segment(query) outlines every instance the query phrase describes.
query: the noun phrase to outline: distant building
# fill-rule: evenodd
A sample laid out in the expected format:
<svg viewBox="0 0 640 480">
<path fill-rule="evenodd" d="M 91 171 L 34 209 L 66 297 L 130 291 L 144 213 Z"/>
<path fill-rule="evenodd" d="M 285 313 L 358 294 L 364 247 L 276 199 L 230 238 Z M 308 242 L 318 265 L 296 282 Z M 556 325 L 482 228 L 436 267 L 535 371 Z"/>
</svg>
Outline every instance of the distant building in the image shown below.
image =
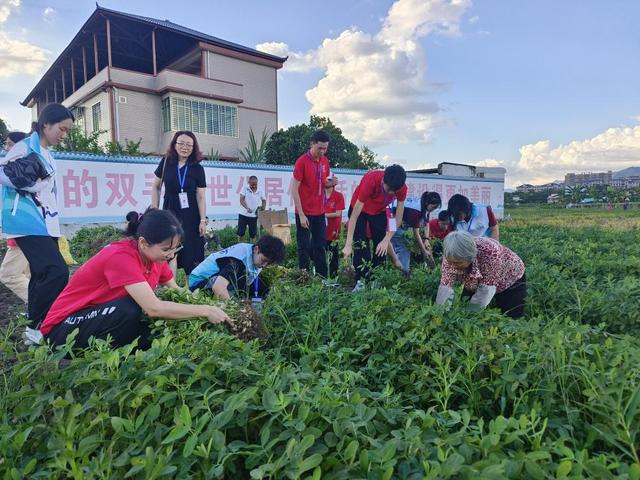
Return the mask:
<svg viewBox="0 0 640 480">
<path fill-rule="evenodd" d="M 560 200 L 560 195 L 556 193 L 552 194 L 550 194 L 547 198 L 547 203 L 550 204 L 554 204 L 559 202 Z"/>
<path fill-rule="evenodd" d="M 569 173 L 565 175 L 565 185 L 569 186 L 584 185 L 611 185 L 613 180 L 612 175 L 612 171 L 598 172 L 594 173 L 590 172 L 582 173 Z"/>
<path fill-rule="evenodd" d="M 564 185 L 562 182 L 552 182 L 546 184 L 538 185 L 524 184 L 517 187 L 516 186 L 516 190 L 521 193 L 544 192 L 548 191 L 561 190 L 563 189 Z"/>
<path fill-rule="evenodd" d="M 98 140 L 105 142 L 141 141 L 140 150 L 160 154 L 165 151 L 176 130 L 190 130 L 197 134 L 201 149 L 205 155 L 217 152 L 222 158 L 237 159 L 239 150 L 248 145 L 250 129 L 258 136 L 264 130 L 272 134 L 278 128 L 277 95 L 277 70 L 282 67 L 286 59 L 211 36 L 171 22 L 115 11 L 98 6 L 79 31 L 23 101 L 23 105 L 31 108 L 34 120 L 46 104 L 59 101 L 75 113 L 77 124 L 87 132 L 102 132 Z M 213 16 L 210 25 L 216 25 Z"/>
</svg>

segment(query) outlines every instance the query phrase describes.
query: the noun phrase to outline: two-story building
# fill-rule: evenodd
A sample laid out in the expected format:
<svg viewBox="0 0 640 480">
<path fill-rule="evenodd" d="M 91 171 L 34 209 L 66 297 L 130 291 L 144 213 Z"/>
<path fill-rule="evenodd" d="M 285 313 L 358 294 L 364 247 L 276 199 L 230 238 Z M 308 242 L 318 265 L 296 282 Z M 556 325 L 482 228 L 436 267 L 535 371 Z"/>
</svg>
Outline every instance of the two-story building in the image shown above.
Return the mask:
<svg viewBox="0 0 640 480">
<path fill-rule="evenodd" d="M 250 129 L 258 136 L 265 130 L 270 134 L 278 129 L 277 94 L 277 73 L 286 59 L 214 37 L 170 22 L 116 11 L 97 6 L 94 12 L 21 104 L 32 109 L 34 121 L 45 104 L 58 101 L 74 111 L 78 125 L 86 131 L 100 132 L 100 142 L 141 141 L 140 150 L 162 155 L 176 130 L 190 130 L 197 134 L 202 152 L 206 155 L 217 154 L 224 159 L 237 159 L 240 151 L 247 145 Z"/>
</svg>

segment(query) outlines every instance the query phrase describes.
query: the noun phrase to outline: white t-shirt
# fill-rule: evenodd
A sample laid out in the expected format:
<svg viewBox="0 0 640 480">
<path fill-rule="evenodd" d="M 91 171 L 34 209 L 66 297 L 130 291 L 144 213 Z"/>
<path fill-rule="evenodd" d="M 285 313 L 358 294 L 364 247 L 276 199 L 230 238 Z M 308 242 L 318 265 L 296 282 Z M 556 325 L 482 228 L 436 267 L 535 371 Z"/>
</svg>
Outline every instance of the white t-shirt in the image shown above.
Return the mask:
<svg viewBox="0 0 640 480">
<path fill-rule="evenodd" d="M 254 193 L 247 184 L 241 193 L 245 198 L 245 202 L 247 206 L 251 211 L 249 214 L 246 209 L 241 206 L 240 210 L 240 214 L 246 217 L 256 217 L 256 212 L 257 208 L 261 206 L 263 200 L 267 200 L 263 192 L 258 188 Z"/>
<path fill-rule="evenodd" d="M 60 229 L 58 205 L 56 193 L 56 174 L 55 174 L 43 180 L 37 180 L 36 184 L 28 190 L 32 192 L 37 192 L 36 195 L 47 213 L 45 216 L 45 222 L 47 230 L 50 236 L 55 237 L 60 237 Z M 5 164 L 25 156 L 27 152 L 27 145 L 23 142 L 19 142 L 8 152 L 2 160 L 2 164 Z M 56 162 L 47 149 L 41 147 L 41 153 L 47 162 L 56 170 Z M 7 238 L 14 238 L 24 236 L 7 234 Z"/>
</svg>

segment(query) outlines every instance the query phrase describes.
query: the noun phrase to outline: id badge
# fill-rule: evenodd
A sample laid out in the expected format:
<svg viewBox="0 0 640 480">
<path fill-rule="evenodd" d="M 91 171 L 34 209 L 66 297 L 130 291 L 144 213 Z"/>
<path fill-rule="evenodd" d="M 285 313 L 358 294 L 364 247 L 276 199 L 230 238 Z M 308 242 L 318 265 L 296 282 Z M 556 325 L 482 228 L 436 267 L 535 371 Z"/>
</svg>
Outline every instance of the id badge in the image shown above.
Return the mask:
<svg viewBox="0 0 640 480">
<path fill-rule="evenodd" d="M 184 209 L 189 208 L 189 204 L 188 195 L 186 192 L 181 192 L 177 195 L 179 195 L 179 199 L 181 208 Z"/>
<path fill-rule="evenodd" d="M 254 297 L 251 299 L 252 305 L 253 307 L 256 312 L 260 313 L 262 309 L 262 298 L 260 297 Z"/>
<path fill-rule="evenodd" d="M 389 208 L 386 209 L 387 214 L 388 224 L 388 231 L 391 232 L 396 232 L 397 230 L 397 224 L 396 219 Z"/>
</svg>

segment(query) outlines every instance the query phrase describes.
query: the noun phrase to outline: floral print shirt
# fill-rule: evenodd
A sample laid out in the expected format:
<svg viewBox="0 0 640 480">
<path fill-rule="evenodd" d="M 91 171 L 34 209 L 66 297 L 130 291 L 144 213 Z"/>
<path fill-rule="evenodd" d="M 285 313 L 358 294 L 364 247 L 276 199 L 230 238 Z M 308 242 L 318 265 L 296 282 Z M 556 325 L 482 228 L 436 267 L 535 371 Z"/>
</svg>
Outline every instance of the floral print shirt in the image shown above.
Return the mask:
<svg viewBox="0 0 640 480">
<path fill-rule="evenodd" d="M 462 283 L 465 289 L 472 292 L 476 291 L 480 285 L 495 286 L 498 294 L 516 283 L 525 273 L 525 267 L 523 262 L 517 254 L 493 239 L 485 237 L 476 237 L 475 240 L 477 248 L 477 256 L 473 263 L 464 271 L 456 269 L 443 257 L 441 272 L 441 285 L 453 288 L 456 283 Z"/>
</svg>

